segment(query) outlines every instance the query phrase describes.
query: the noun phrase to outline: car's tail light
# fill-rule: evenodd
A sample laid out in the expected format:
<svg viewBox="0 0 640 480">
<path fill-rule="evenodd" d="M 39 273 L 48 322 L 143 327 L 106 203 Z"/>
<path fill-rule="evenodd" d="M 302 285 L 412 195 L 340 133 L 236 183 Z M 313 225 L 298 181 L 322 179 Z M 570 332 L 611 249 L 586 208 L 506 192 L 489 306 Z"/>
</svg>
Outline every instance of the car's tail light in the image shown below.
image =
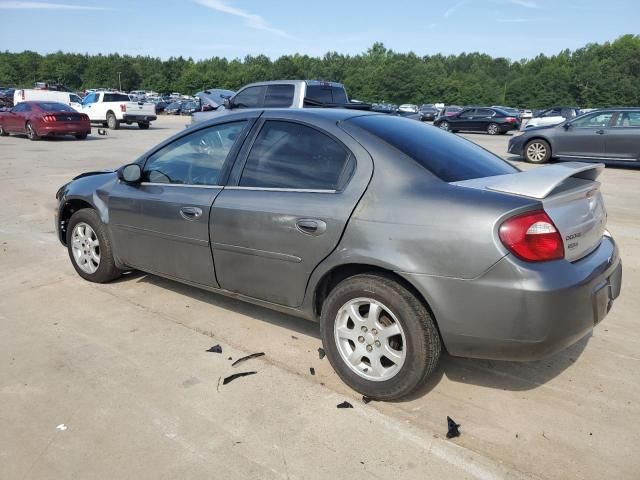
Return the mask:
<svg viewBox="0 0 640 480">
<path fill-rule="evenodd" d="M 81 117 L 82 120 L 88 121 L 89 119 L 88 115 L 84 114 L 82 114 Z"/>
<path fill-rule="evenodd" d="M 515 123 L 517 122 L 517 118 L 515 117 L 506 117 L 505 120 L 506 122 L 511 123 Z"/>
<path fill-rule="evenodd" d="M 121 112 L 126 112 L 126 104 L 121 104 L 120 107 Z"/>
<path fill-rule="evenodd" d="M 53 115 L 44 115 L 43 118 L 44 121 L 47 122 L 53 122 L 57 121 L 57 118 Z"/>
<path fill-rule="evenodd" d="M 499 234 L 500 239 L 507 249 L 523 260 L 533 262 L 549 261 L 564 258 L 564 245 L 560 235 L 552 221 L 544 210 L 537 210 L 514 216 L 500 225 Z"/>
</svg>

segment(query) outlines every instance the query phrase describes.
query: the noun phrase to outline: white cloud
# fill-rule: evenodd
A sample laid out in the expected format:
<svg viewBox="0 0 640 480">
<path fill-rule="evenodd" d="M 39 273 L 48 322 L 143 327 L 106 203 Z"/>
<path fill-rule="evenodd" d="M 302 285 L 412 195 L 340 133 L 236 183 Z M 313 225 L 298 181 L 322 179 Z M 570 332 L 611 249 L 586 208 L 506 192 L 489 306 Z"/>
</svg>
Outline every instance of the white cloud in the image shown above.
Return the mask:
<svg viewBox="0 0 640 480">
<path fill-rule="evenodd" d="M 516 5 L 517 5 L 528 8 L 540 8 L 536 1 L 532 0 L 510 0 L 510 2 Z"/>
<path fill-rule="evenodd" d="M 448 18 L 460 8 L 464 6 L 469 3 L 469 0 L 461 0 L 449 8 L 445 11 L 443 17 Z"/>
<path fill-rule="evenodd" d="M 112 10 L 111 8 L 105 7 L 87 6 L 83 5 L 63 4 L 44 2 L 13 1 L 0 1 L 0 9 L 6 9 L 53 10 Z"/>
<path fill-rule="evenodd" d="M 272 27 L 264 18 L 260 16 L 229 5 L 222 0 L 193 0 L 197 3 L 201 5 L 217 11 L 239 17 L 244 19 L 247 26 L 251 28 L 268 32 L 279 36 L 285 38 L 293 39 L 294 38 L 285 31 Z"/>
</svg>

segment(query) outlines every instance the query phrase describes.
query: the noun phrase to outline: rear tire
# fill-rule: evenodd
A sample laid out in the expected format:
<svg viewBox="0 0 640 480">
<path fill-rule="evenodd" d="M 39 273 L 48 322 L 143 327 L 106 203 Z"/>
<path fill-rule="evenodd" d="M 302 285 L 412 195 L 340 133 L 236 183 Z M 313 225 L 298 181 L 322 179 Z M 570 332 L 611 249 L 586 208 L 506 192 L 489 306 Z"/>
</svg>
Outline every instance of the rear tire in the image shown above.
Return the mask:
<svg viewBox="0 0 640 480">
<path fill-rule="evenodd" d="M 530 163 L 537 164 L 541 164 L 545 163 L 549 161 L 551 157 L 551 148 L 548 142 L 544 140 L 540 139 L 533 139 L 526 144 L 523 151 L 525 160 Z"/>
<path fill-rule="evenodd" d="M 108 128 L 114 130 L 118 130 L 120 127 L 120 123 L 112 112 L 109 112 L 106 117 L 107 121 Z"/>
<path fill-rule="evenodd" d="M 87 138 L 88 134 L 89 133 L 85 133 L 87 132 L 80 134 L 76 134 L 75 137 L 78 140 L 83 140 Z"/>
<path fill-rule="evenodd" d="M 66 239 L 69 257 L 77 273 L 86 280 L 98 283 L 103 283 L 111 281 L 119 277 L 123 272 L 116 267 L 110 240 L 105 227 L 95 210 L 86 208 L 75 212 L 71 217 L 67 226 Z"/>
<path fill-rule="evenodd" d="M 0 136 L 7 136 L 10 134 L 3 128 L 5 127 L 0 126 Z"/>
<path fill-rule="evenodd" d="M 40 139 L 40 138 L 36 131 L 31 122 L 27 122 L 25 128 L 27 136 L 31 141 L 36 141 Z"/>
<path fill-rule="evenodd" d="M 339 377 L 349 386 L 360 393 L 373 399 L 387 401 L 400 399 L 408 395 L 423 383 L 435 369 L 441 352 L 441 343 L 434 321 L 424 304 L 411 292 L 391 278 L 374 274 L 361 274 L 343 280 L 329 294 L 323 304 L 321 319 L 321 338 L 329 360 Z M 378 313 L 375 318 L 368 318 L 373 307 Z"/>
<path fill-rule="evenodd" d="M 500 133 L 500 128 L 498 124 L 494 123 L 490 123 L 487 127 L 487 133 L 490 135 L 496 135 Z"/>
<path fill-rule="evenodd" d="M 149 129 L 150 125 L 149 123 L 143 122 L 138 122 L 138 124 L 139 128 L 144 130 L 145 129 Z"/>
</svg>

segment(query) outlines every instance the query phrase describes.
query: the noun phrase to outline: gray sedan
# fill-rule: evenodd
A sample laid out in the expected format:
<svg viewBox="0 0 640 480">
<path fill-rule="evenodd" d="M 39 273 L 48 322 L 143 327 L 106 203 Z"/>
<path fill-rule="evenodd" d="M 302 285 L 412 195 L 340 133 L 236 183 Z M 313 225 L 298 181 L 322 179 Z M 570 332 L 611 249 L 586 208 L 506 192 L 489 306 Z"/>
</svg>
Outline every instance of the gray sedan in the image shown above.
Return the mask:
<svg viewBox="0 0 640 480">
<path fill-rule="evenodd" d="M 523 157 L 530 163 L 544 163 L 553 158 L 564 160 L 572 160 L 581 159 L 602 161 L 633 162 L 640 160 L 640 108 L 621 108 L 619 109 L 604 109 L 591 112 L 554 126 L 531 127 L 515 134 L 509 141 L 508 152 Z"/>
<path fill-rule="evenodd" d="M 393 116 L 336 109 L 243 110 L 189 127 L 116 171 L 87 172 L 58 189 L 57 232 L 77 273 L 88 281 L 107 282 L 134 268 L 318 322 L 328 359 L 340 377 L 354 389 L 374 399 L 391 400 L 408 395 L 434 371 L 443 348 L 457 356 L 518 360 L 536 359 L 562 349 L 588 334 L 605 316 L 621 289 L 621 264 L 617 245 L 605 229 L 606 216 L 597 178 L 603 165 L 563 164 L 522 172 L 467 140 L 419 122 Z"/>
</svg>

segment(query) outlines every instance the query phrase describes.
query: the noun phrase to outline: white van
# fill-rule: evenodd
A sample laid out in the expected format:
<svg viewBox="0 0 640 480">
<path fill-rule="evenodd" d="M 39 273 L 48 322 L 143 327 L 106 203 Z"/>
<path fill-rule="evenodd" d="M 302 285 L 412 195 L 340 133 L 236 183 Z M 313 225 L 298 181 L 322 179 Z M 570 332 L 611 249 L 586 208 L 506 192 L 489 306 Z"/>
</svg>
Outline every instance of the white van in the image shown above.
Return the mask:
<svg viewBox="0 0 640 480">
<path fill-rule="evenodd" d="M 14 93 L 14 105 L 24 101 L 52 101 L 62 103 L 70 106 L 81 113 L 83 108 L 81 107 L 82 99 L 76 94 L 71 92 L 37 89 L 16 89 Z"/>
</svg>

